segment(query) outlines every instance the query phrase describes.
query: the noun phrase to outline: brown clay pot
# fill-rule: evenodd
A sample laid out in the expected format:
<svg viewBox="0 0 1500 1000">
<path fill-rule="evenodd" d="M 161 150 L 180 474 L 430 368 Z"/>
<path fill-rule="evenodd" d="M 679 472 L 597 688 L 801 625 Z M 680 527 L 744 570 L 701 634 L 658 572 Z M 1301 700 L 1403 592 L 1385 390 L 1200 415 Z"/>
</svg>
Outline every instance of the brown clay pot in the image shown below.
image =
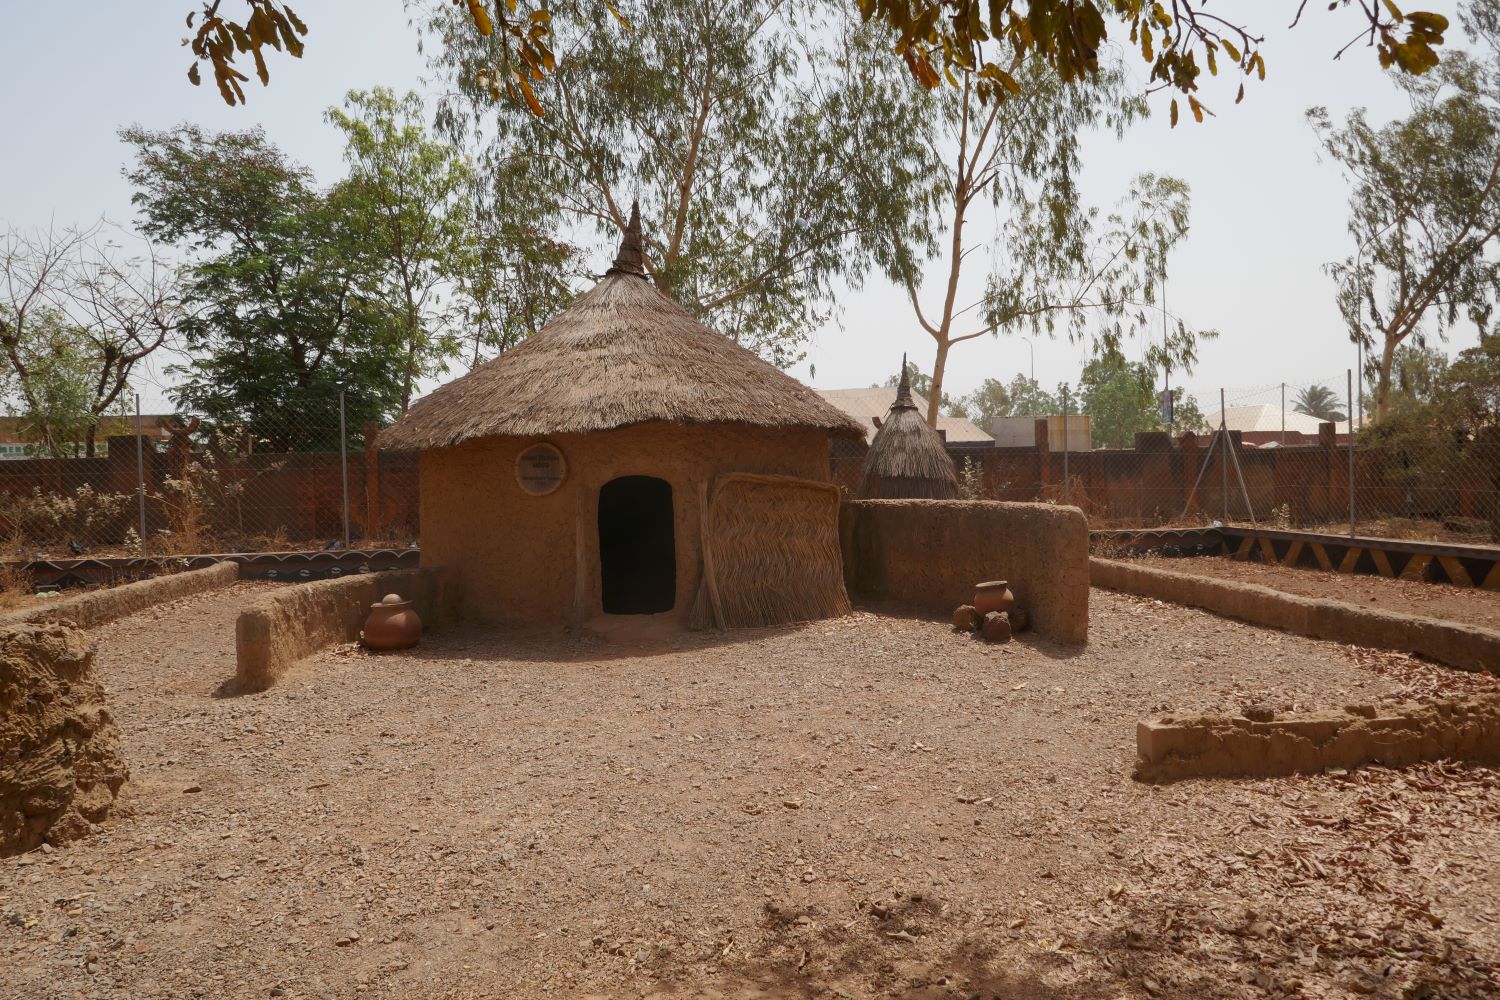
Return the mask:
<svg viewBox="0 0 1500 1000">
<path fill-rule="evenodd" d="M 389 594 L 381 601 L 373 604 L 361 635 L 362 642 L 369 649 L 381 651 L 401 649 L 415 645 L 420 638 L 422 624 L 410 601 L 405 601 L 397 594 Z"/>
<path fill-rule="evenodd" d="M 976 583 L 973 605 L 982 617 L 992 612 L 1004 613 L 1009 611 L 1015 603 L 1015 597 L 1009 589 L 1007 580 Z"/>
</svg>

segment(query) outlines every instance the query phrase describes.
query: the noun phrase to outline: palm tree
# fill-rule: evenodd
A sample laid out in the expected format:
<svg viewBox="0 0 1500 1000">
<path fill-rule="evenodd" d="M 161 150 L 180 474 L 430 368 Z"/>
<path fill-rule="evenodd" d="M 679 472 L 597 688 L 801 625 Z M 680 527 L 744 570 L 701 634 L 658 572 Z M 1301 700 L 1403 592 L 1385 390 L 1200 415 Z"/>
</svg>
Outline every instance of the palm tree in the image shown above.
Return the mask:
<svg viewBox="0 0 1500 1000">
<path fill-rule="evenodd" d="M 1315 384 L 1298 390 L 1294 402 L 1293 409 L 1298 412 L 1310 415 L 1324 421 L 1341 422 L 1347 419 L 1346 414 L 1338 407 L 1335 393 L 1326 386 Z"/>
</svg>

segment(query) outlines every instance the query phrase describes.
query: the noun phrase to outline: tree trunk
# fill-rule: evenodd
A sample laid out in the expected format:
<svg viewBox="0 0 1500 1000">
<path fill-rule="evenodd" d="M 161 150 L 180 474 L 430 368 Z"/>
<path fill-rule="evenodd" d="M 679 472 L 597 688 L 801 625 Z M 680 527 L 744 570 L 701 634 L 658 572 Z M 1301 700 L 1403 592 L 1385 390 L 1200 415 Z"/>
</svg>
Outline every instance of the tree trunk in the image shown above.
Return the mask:
<svg viewBox="0 0 1500 1000">
<path fill-rule="evenodd" d="M 947 359 L 951 344 L 947 339 L 940 339 L 938 343 L 935 357 L 928 405 L 927 422 L 931 428 L 936 429 L 942 395 L 942 388 Z"/>
<path fill-rule="evenodd" d="M 406 413 L 409 408 L 413 387 L 418 347 L 415 303 L 412 298 L 410 283 L 404 281 L 407 311 L 407 357 L 403 382 L 401 405 L 401 413 Z"/>
<path fill-rule="evenodd" d="M 1376 403 L 1374 421 L 1378 423 L 1384 420 L 1388 413 L 1389 403 L 1390 385 L 1395 353 L 1398 343 L 1388 333 L 1385 337 L 1376 389 Z"/>
</svg>

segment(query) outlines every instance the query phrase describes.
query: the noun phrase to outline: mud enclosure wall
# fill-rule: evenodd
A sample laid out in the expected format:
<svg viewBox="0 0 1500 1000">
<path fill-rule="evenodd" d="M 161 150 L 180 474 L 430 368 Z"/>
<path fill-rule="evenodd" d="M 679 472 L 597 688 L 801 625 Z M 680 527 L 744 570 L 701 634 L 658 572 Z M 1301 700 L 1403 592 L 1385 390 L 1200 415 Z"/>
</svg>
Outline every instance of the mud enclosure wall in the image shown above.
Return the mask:
<svg viewBox="0 0 1500 1000">
<path fill-rule="evenodd" d="M 1379 712 L 1372 706 L 1353 706 L 1338 714 L 1300 715 L 1260 722 L 1237 717 L 1216 716 L 1141 722 L 1137 729 L 1138 757 L 1135 776 L 1141 780 L 1158 782 L 1190 777 L 1280 776 L 1298 773 L 1315 773 L 1331 767 L 1351 768 L 1373 762 L 1395 767 L 1438 758 L 1500 764 L 1500 696 L 1490 695 L 1467 700 L 1387 708 Z"/>
<path fill-rule="evenodd" d="M 1405 616 L 1330 600 L 1308 598 L 1253 584 L 1207 578 L 1095 557 L 1089 561 L 1093 585 L 1208 610 L 1226 617 L 1334 642 L 1414 653 L 1461 669 L 1494 671 L 1500 668 L 1500 632 L 1470 625 L 1416 616 Z"/>
<path fill-rule="evenodd" d="M 118 730 L 106 706 L 104 692 L 93 671 L 94 646 L 82 631 L 64 623 L 0 625 L 0 856 L 29 851 L 46 842 L 59 842 L 82 835 L 107 816 L 128 773 L 121 755 Z"/>
<path fill-rule="evenodd" d="M 357 641 L 372 604 L 393 592 L 412 602 L 425 628 L 454 617 L 458 597 L 453 577 L 441 568 L 387 571 L 308 583 L 280 589 L 241 611 L 236 624 L 236 667 L 235 688 L 242 693 L 269 689 L 296 661 L 332 644 Z"/>
<path fill-rule="evenodd" d="M 56 600 L 0 619 L 0 623 L 66 621 L 82 627 L 89 627 L 117 619 L 159 604 L 172 601 L 198 593 L 230 586 L 239 578 L 239 565 L 225 562 L 207 568 L 151 578 Z"/>
<path fill-rule="evenodd" d="M 1074 507 L 985 501 L 872 500 L 845 502 L 841 507 L 840 530 L 846 585 L 852 597 L 900 602 L 934 613 L 950 614 L 955 606 L 971 601 L 976 582 L 1007 579 L 1019 605 L 1030 612 L 1032 627 L 1038 634 L 1066 642 L 1083 642 L 1087 639 L 1089 579 L 1088 532 L 1083 513 Z"/>
</svg>

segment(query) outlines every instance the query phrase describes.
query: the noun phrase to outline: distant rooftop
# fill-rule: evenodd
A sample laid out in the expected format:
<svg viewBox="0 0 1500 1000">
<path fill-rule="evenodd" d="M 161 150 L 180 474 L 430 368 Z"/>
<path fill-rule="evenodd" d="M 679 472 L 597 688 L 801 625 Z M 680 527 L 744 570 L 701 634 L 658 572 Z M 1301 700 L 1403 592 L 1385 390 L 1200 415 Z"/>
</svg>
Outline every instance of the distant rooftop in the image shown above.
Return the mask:
<svg viewBox="0 0 1500 1000">
<path fill-rule="evenodd" d="M 1289 432 L 1296 432 L 1315 437 L 1323 420 L 1288 408 L 1285 412 L 1285 424 L 1282 423 L 1283 415 L 1281 408 L 1273 404 L 1255 404 L 1228 407 L 1222 412 L 1227 430 L 1245 433 L 1258 432 L 1279 432 L 1284 429 Z M 1206 421 L 1211 431 L 1219 428 L 1221 417 L 1220 410 L 1206 415 Z M 1348 431 L 1348 421 L 1338 421 L 1335 428 L 1340 434 Z"/>
<path fill-rule="evenodd" d="M 848 414 L 864 426 L 866 443 L 872 439 L 876 431 L 875 418 L 884 419 L 896 396 L 896 388 L 869 388 L 816 390 L 824 400 Z M 957 444 L 991 444 L 993 437 L 966 418 L 939 415 L 936 429 L 943 433 L 947 442 Z M 911 395 L 921 414 L 927 413 L 928 401 L 918 393 L 912 391 Z"/>
</svg>

